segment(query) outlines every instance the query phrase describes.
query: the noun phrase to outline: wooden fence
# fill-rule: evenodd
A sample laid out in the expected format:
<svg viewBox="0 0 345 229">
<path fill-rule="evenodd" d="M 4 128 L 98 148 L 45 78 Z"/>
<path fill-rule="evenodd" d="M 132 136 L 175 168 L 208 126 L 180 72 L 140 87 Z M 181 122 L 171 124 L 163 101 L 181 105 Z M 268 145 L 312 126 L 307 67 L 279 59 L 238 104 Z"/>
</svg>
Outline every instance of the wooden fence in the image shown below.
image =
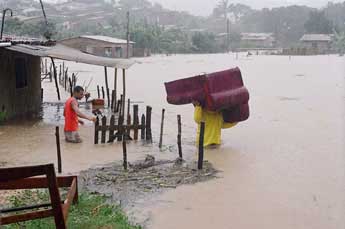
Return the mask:
<svg viewBox="0 0 345 229">
<path fill-rule="evenodd" d="M 124 116 L 121 114 L 116 121 L 115 119 L 115 115 L 112 115 L 109 122 L 109 125 L 107 125 L 107 117 L 103 115 L 102 119 L 98 118 L 95 124 L 94 144 L 99 144 L 99 135 L 101 135 L 100 140 L 101 143 L 112 142 L 116 140 L 118 141 L 122 141 L 124 136 L 127 138 L 124 140 L 138 140 L 139 136 L 139 131 L 140 129 L 141 139 L 143 140 L 152 141 L 151 118 L 152 108 L 149 106 L 146 107 L 146 115 L 142 114 L 140 121 L 139 118 L 139 105 L 133 105 L 133 121 L 130 114 L 128 111 L 127 117 L 127 121 L 125 125 L 124 120 L 125 122 Z M 133 132 L 133 139 L 131 135 L 132 130 Z M 107 135 L 108 137 L 108 141 L 106 141 Z"/>
</svg>

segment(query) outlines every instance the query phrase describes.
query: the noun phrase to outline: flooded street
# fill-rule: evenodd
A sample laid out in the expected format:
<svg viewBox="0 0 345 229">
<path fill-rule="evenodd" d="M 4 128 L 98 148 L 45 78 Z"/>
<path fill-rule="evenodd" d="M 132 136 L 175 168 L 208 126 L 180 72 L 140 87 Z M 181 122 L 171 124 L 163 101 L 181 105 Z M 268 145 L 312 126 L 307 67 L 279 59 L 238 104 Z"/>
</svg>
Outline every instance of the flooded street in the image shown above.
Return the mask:
<svg viewBox="0 0 345 229">
<path fill-rule="evenodd" d="M 155 56 L 148 58 L 137 59 L 138 63 L 128 70 L 127 77 L 127 95 L 134 102 L 139 104 L 139 113 L 144 112 L 146 104 L 152 106 L 153 145 L 146 145 L 139 141 L 130 143 L 128 147 L 128 160 L 142 159 L 149 153 L 160 159 L 174 159 L 178 156 L 176 143 L 177 129 L 176 114 L 182 114 L 182 140 L 184 156 L 187 160 L 196 160 L 196 150 L 194 143 L 196 132 L 196 125 L 193 120 L 193 105 L 175 106 L 167 104 L 164 82 L 208 72 L 216 71 L 237 66 L 241 69 L 245 85 L 249 88 L 251 116 L 249 120 L 222 132 L 222 146 L 218 149 L 206 150 L 205 157 L 220 173 L 220 178 L 203 183 L 178 187 L 155 197 L 149 202 L 139 205 L 137 212 L 150 217 L 148 228 L 157 229 L 188 228 L 247 229 L 257 228 L 274 229 L 341 229 L 345 228 L 345 121 L 345 58 L 336 56 L 293 57 L 281 56 L 254 56 L 247 58 L 243 53 L 237 60 L 233 54 L 215 54 L 213 55 L 193 55 Z M 0 166 L 13 166 L 56 162 L 55 126 L 59 125 L 62 139 L 63 120 L 62 116 L 63 104 L 57 105 L 56 92 L 53 83 L 44 81 L 43 85 L 44 89 L 44 99 L 43 120 L 0 126 Z M 93 125 L 89 122 L 80 128 L 84 144 L 74 145 L 61 142 L 64 173 L 77 173 L 88 168 L 122 159 L 122 144 L 93 145 Z M 89 90 L 95 98 L 97 94 L 96 85 L 104 86 L 104 73 L 101 67 L 72 63 L 68 63 L 71 72 L 78 72 L 78 84 L 85 85 L 93 78 Z M 166 108 L 166 118 L 163 144 L 165 150 L 160 153 L 158 146 L 161 108 Z M 113 88 L 113 70 L 109 70 L 109 86 Z M 122 85 L 122 76 L 120 72 L 118 85 Z M 68 94 L 64 92 L 62 102 L 67 98 Z"/>
</svg>

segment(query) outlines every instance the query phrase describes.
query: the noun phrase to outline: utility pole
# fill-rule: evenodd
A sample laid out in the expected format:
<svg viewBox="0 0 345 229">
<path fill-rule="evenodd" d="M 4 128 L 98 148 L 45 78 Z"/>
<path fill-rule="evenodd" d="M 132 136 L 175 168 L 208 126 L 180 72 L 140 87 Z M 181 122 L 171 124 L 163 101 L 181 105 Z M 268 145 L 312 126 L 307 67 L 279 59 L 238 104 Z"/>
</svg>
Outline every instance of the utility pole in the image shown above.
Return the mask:
<svg viewBox="0 0 345 229">
<path fill-rule="evenodd" d="M 5 23 L 5 16 L 7 11 L 11 12 L 10 13 L 11 18 L 13 15 L 13 11 L 9 8 L 7 8 L 3 10 L 2 19 L 1 32 L 0 36 L 0 40 L 2 40 L 3 36 L 3 32 Z"/>
<path fill-rule="evenodd" d="M 127 11 L 127 58 L 129 58 L 129 49 L 130 35 L 129 29 L 130 23 L 130 18 L 129 11 Z"/>
<path fill-rule="evenodd" d="M 43 14 L 45 21 L 46 25 L 48 25 L 48 21 L 46 15 L 44 7 L 42 0 L 40 0 L 40 3 Z"/>
</svg>

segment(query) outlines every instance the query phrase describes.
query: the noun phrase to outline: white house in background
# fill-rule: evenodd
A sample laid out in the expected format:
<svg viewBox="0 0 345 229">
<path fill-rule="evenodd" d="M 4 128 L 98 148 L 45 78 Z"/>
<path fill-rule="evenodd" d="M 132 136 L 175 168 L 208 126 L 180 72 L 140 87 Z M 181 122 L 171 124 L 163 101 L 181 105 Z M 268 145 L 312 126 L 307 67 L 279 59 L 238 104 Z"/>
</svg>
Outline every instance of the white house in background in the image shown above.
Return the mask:
<svg viewBox="0 0 345 229">
<path fill-rule="evenodd" d="M 271 48 L 275 46 L 275 41 L 276 41 L 273 33 L 241 33 L 241 44 L 243 47 L 260 48 Z"/>
<path fill-rule="evenodd" d="M 86 35 L 84 36 L 75 37 L 62 40 L 60 40 L 59 43 L 82 51 L 91 54 L 99 56 L 114 58 L 127 58 L 127 41 L 125 40 L 111 37 L 95 35 L 91 36 Z M 129 44 L 129 57 L 133 57 L 133 48 L 134 42 L 130 41 Z"/>
<path fill-rule="evenodd" d="M 331 45 L 333 37 L 333 35 L 331 34 L 304 34 L 300 40 L 301 43 L 303 48 L 305 48 L 309 50 L 313 50 L 314 52 L 322 54 L 322 53 L 326 53 L 331 49 Z"/>
</svg>

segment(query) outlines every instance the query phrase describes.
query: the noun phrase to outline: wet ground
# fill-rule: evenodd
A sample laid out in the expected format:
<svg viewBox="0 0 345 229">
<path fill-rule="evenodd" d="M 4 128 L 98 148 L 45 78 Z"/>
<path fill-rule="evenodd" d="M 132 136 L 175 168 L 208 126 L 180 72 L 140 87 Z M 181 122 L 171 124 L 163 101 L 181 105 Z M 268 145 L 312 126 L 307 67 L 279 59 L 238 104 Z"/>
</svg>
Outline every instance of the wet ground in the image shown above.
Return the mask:
<svg viewBox="0 0 345 229">
<path fill-rule="evenodd" d="M 166 103 L 164 86 L 164 82 L 205 72 L 210 72 L 236 66 L 241 68 L 245 83 L 251 94 L 250 106 L 252 115 L 249 120 L 231 129 L 223 131 L 223 143 L 220 149 L 206 150 L 205 157 L 220 173 L 221 178 L 193 185 L 184 185 L 156 196 L 149 201 L 135 202 L 136 212 L 149 217 L 148 228 L 227 228 L 268 228 L 289 228 L 338 229 L 345 228 L 345 148 L 344 144 L 345 130 L 344 115 L 345 85 L 344 81 L 345 69 L 344 58 L 332 56 L 296 57 L 272 56 L 254 56 L 247 58 L 242 54 L 237 60 L 233 55 L 219 54 L 215 55 L 198 55 L 158 56 L 142 59 L 128 71 L 127 86 L 127 93 L 132 100 L 140 103 L 140 112 L 144 112 L 145 105 L 151 105 L 153 109 L 153 132 L 154 142 L 152 146 L 140 141 L 130 143 L 128 147 L 129 162 L 145 158 L 145 154 L 151 154 L 160 160 L 171 160 L 176 158 L 177 113 L 182 115 L 182 137 L 184 156 L 187 161 L 196 161 L 196 150 L 194 146 L 195 126 L 192 119 L 193 109 L 192 105 L 182 106 L 171 106 Z M 61 117 L 62 107 L 51 104 L 57 102 L 53 84 L 44 81 L 45 95 L 45 110 L 43 121 L 19 123 L 0 127 L 0 163 L 9 166 L 56 162 L 54 130 L 56 125 L 64 125 Z M 80 128 L 84 143 L 80 145 L 73 145 L 62 142 L 63 173 L 76 173 L 94 166 L 99 166 L 122 159 L 122 149 L 120 144 L 93 145 L 93 124 L 88 123 Z M 91 94 L 96 95 L 96 84 L 103 85 L 103 68 L 77 64 L 70 64 L 70 70 L 79 71 L 79 84 L 88 84 L 90 77 L 94 78 L 90 87 Z M 157 147 L 161 110 L 166 107 L 166 121 L 163 153 Z M 114 84 L 110 77 L 110 85 Z"/>
</svg>

